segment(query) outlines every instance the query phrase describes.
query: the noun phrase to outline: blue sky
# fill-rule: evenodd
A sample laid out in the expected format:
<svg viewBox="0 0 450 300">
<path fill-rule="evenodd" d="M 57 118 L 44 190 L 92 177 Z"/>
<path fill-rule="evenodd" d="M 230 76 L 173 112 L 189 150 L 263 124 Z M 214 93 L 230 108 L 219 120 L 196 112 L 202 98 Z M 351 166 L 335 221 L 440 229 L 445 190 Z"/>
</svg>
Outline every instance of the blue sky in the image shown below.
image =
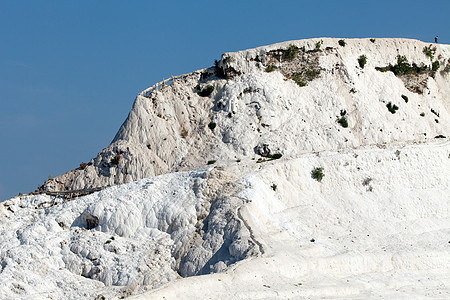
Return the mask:
<svg viewBox="0 0 450 300">
<path fill-rule="evenodd" d="M 437 34 L 441 43 L 450 43 L 450 1 L 292 1 L 43 1 L 12 1 L 0 0 L 0 157 L 2 161 L 0 169 L 0 200 L 34 190 L 51 175 L 56 176 L 79 166 L 82 161 L 87 162 L 110 143 L 132 106 L 136 93 L 164 78 L 210 66 L 223 52 L 240 50 L 283 41 L 316 37 L 401 37 L 418 39 L 431 42 Z"/>
</svg>

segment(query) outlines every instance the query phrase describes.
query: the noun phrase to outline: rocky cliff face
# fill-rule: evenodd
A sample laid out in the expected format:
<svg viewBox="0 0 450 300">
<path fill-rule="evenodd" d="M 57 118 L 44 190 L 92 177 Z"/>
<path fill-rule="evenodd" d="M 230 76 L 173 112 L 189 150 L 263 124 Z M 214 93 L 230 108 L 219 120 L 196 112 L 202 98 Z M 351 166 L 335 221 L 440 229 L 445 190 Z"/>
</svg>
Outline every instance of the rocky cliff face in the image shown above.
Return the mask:
<svg viewBox="0 0 450 300">
<path fill-rule="evenodd" d="M 425 297 L 450 298 L 450 289 L 448 238 L 450 225 L 450 144 L 448 140 L 450 99 L 450 46 L 429 44 L 407 39 L 311 39 L 282 43 L 234 53 L 225 53 L 214 67 L 175 77 L 144 90 L 138 95 L 130 113 L 111 144 L 86 165 L 50 180 L 42 188 L 47 194 L 21 196 L 2 202 L 0 208 L 0 298 L 116 298 L 144 292 L 165 285 L 147 297 L 197 299 L 204 297 L 252 299 L 257 298 L 324 298 L 332 296 L 351 299 Z M 101 191 L 82 197 L 63 197 L 47 192 L 84 189 L 100 186 Z"/>
<path fill-rule="evenodd" d="M 278 153 L 290 159 L 304 153 L 358 147 L 368 145 L 382 145 L 393 142 L 422 142 L 449 133 L 449 122 L 450 66 L 449 62 L 450 48 L 446 45 L 430 45 L 416 40 L 400 39 L 352 39 L 341 42 L 337 39 L 323 38 L 286 42 L 233 53 L 225 53 L 215 67 L 193 72 L 153 86 L 138 95 L 131 111 L 111 144 L 90 161 L 85 169 L 76 169 L 47 182 L 43 190 L 60 190 L 102 187 L 129 182 L 150 176 L 207 166 L 208 161 L 216 161 L 215 165 L 227 165 L 234 161 L 256 159 Z"/>
</svg>

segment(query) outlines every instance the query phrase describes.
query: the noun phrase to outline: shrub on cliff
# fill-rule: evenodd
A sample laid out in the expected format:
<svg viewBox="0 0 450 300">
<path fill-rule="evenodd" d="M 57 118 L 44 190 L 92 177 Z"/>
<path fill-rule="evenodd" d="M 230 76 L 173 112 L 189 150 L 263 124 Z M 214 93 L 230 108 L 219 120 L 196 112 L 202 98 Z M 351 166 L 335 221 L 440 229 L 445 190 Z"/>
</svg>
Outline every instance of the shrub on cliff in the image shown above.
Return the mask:
<svg viewBox="0 0 450 300">
<path fill-rule="evenodd" d="M 430 46 L 426 46 L 423 48 L 423 52 L 428 58 L 429 56 L 430 60 L 433 60 L 435 53 L 437 49 L 436 46 L 432 46 L 432 44 L 428 45 Z"/>
<path fill-rule="evenodd" d="M 207 85 L 207 86 L 199 91 L 198 94 L 203 97 L 207 97 L 211 95 L 211 94 L 214 90 L 214 86 L 210 85 Z"/>
<path fill-rule="evenodd" d="M 324 176 L 325 176 L 323 172 L 323 168 L 319 167 L 315 167 L 311 172 L 311 177 L 319 182 L 321 182 Z"/>
<path fill-rule="evenodd" d="M 265 72 L 271 72 L 275 71 L 277 67 L 273 65 L 270 65 L 266 67 Z"/>
<path fill-rule="evenodd" d="M 348 122 L 346 118 L 344 117 L 340 117 L 342 118 L 339 118 L 337 122 L 343 127 L 346 128 L 348 127 Z"/>
<path fill-rule="evenodd" d="M 392 112 L 390 113 L 395 114 L 398 109 L 399 109 L 397 105 L 396 107 L 396 105 L 391 103 L 390 101 L 386 106 L 388 108 L 389 112 Z"/>
<path fill-rule="evenodd" d="M 360 57 L 359 55 L 358 62 L 358 63 L 361 68 L 365 68 L 364 67 L 367 62 L 367 57 L 365 55 L 361 55 Z"/>
<path fill-rule="evenodd" d="M 293 60 L 295 58 L 299 51 L 299 48 L 296 46 L 292 44 L 290 45 L 289 46 L 287 50 L 286 49 L 283 55 L 283 58 L 289 60 Z"/>
</svg>

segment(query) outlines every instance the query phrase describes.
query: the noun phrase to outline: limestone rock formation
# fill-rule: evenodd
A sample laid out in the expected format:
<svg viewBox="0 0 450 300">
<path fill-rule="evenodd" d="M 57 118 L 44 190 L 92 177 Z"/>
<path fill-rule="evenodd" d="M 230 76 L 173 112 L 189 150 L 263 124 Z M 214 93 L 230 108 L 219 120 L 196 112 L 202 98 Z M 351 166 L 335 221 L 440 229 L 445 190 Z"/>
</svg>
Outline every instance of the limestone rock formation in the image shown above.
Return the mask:
<svg viewBox="0 0 450 300">
<path fill-rule="evenodd" d="M 236 159 L 247 160 L 262 154 L 254 150 L 264 145 L 265 151 L 280 152 L 286 157 L 295 157 L 303 153 L 352 148 L 369 145 L 381 145 L 393 142 L 425 141 L 449 132 L 448 98 L 449 92 L 449 50 L 447 45 L 435 45 L 434 61 L 423 52 L 428 44 L 414 40 L 402 39 L 358 39 L 346 40 L 345 46 L 340 46 L 337 39 L 324 38 L 286 42 L 223 55 L 217 66 L 187 74 L 149 88 L 138 95 L 131 111 L 111 144 L 90 161 L 85 169 L 75 169 L 46 183 L 43 190 L 68 190 L 101 187 L 129 182 L 156 175 L 206 166 L 208 161 L 215 159 L 220 166 Z M 407 63 L 422 67 L 422 72 L 409 72 L 396 75 L 391 71 L 383 72 L 376 69 L 396 65 L 399 55 L 407 58 Z M 337 121 L 343 111 L 349 128 L 342 128 Z M 362 54 L 368 59 L 362 69 L 357 60 Z M 386 107 L 390 103 L 400 108 L 394 115 Z M 207 95 L 202 93 L 208 86 L 214 89 Z M 432 64 L 437 61 L 440 67 L 432 72 Z M 117 155 L 122 157 L 116 164 L 112 162 Z M 207 127 L 211 122 L 217 126 L 213 129 Z M 409 98 L 408 104 L 402 99 L 402 95 Z"/>
<path fill-rule="evenodd" d="M 225 53 L 215 66 L 166 80 L 139 93 L 131 111 L 112 142 L 84 167 L 70 171 L 47 182 L 34 195 L 24 195 L 2 202 L 0 208 L 0 298 L 116 299 L 139 294 L 141 299 L 197 299 L 216 298 L 249 299 L 324 298 L 335 297 L 349 299 L 450 298 L 449 240 L 450 214 L 450 144 L 447 137 L 450 133 L 450 46 L 429 44 L 409 39 L 360 39 L 344 40 L 321 38 L 286 42 L 233 53 Z M 54 192 L 73 191 L 76 196 L 88 193 L 93 188 L 99 188 L 95 193 L 79 197 Z"/>
</svg>

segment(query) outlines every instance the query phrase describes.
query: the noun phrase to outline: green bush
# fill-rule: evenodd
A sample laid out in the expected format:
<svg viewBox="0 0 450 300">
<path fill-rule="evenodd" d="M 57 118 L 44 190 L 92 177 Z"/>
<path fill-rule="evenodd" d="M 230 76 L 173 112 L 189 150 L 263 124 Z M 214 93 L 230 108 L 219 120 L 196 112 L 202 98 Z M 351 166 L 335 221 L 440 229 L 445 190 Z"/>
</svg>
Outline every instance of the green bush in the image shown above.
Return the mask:
<svg viewBox="0 0 450 300">
<path fill-rule="evenodd" d="M 266 67 L 265 72 L 272 72 L 276 70 L 277 68 L 277 67 L 273 65 L 270 65 Z"/>
<path fill-rule="evenodd" d="M 271 185 L 271 187 L 273 190 L 274 191 L 278 190 L 277 189 L 277 185 L 275 183 Z"/>
<path fill-rule="evenodd" d="M 429 60 L 433 60 L 435 53 L 437 48 L 431 44 L 429 46 L 425 46 L 423 49 L 423 53 L 428 57 L 431 59 Z"/>
<path fill-rule="evenodd" d="M 299 52 L 299 48 L 296 46 L 292 44 L 290 45 L 289 46 L 287 50 L 286 49 L 283 55 L 283 58 L 289 60 L 293 60 Z"/>
<path fill-rule="evenodd" d="M 401 55 L 397 55 L 397 64 L 393 66 L 390 63 L 388 66 L 384 67 L 376 67 L 375 69 L 379 71 L 384 72 L 390 71 L 394 73 L 396 76 L 408 74 L 421 74 L 429 70 L 426 66 L 419 67 L 414 62 L 411 66 L 408 62 L 406 57 Z"/>
<path fill-rule="evenodd" d="M 365 55 L 361 55 L 360 57 L 359 55 L 358 62 L 360 67 L 363 68 L 364 68 L 364 67 L 367 62 L 367 57 Z"/>
<path fill-rule="evenodd" d="M 215 160 L 210 160 L 206 163 L 209 165 L 213 164 L 217 161 Z"/>
<path fill-rule="evenodd" d="M 432 64 L 432 71 L 435 72 L 439 69 L 440 65 L 439 61 L 435 60 L 437 61 L 434 61 Z"/>
<path fill-rule="evenodd" d="M 407 104 L 408 102 L 408 97 L 407 96 L 402 94 L 401 96 L 404 100 Z"/>
<path fill-rule="evenodd" d="M 325 176 L 323 172 L 323 168 L 319 167 L 315 167 L 311 172 L 311 177 L 319 182 L 321 182 L 324 176 Z"/>
<path fill-rule="evenodd" d="M 357 92 L 355 88 L 351 88 L 350 91 L 350 93 L 356 93 Z"/>
<path fill-rule="evenodd" d="M 216 123 L 211 121 L 208 125 L 208 127 L 212 130 L 214 130 L 215 129 L 217 124 Z"/>
<path fill-rule="evenodd" d="M 321 41 L 316 42 L 315 46 L 315 50 L 318 51 L 320 50 L 321 46 L 323 43 L 322 39 Z"/>
<path fill-rule="evenodd" d="M 423 112 L 419 114 L 421 115 L 419 116 L 424 117 L 425 115 L 425 113 Z"/>
<path fill-rule="evenodd" d="M 291 79 L 294 80 L 294 81 L 298 86 L 303 87 L 307 85 L 306 81 L 303 78 L 301 74 L 302 73 L 296 72 L 291 75 Z"/>
<path fill-rule="evenodd" d="M 345 47 L 346 43 L 345 41 L 341 39 L 341 40 L 338 41 L 338 43 L 340 46 Z"/>
<path fill-rule="evenodd" d="M 375 39 L 374 38 L 370 38 L 370 41 L 373 43 L 375 43 Z"/>
<path fill-rule="evenodd" d="M 389 112 L 392 112 L 390 113 L 395 114 L 398 109 L 399 109 L 398 106 L 394 105 L 396 104 L 392 105 L 392 103 L 390 102 L 385 106 L 388 108 Z"/>
<path fill-rule="evenodd" d="M 435 138 L 446 138 L 446 136 L 442 135 L 439 135 L 435 136 Z"/>
<path fill-rule="evenodd" d="M 346 128 L 348 127 L 348 122 L 346 118 L 344 117 L 340 117 L 342 118 L 339 118 L 337 122 L 343 127 Z"/>
<path fill-rule="evenodd" d="M 211 95 L 211 94 L 214 90 L 214 86 L 210 85 L 207 85 L 206 87 L 202 89 L 198 88 L 199 92 L 198 94 L 203 97 L 207 97 Z"/>
<path fill-rule="evenodd" d="M 397 64 L 393 66 L 393 68 L 391 71 L 396 75 L 406 74 L 410 72 L 410 67 L 408 62 L 406 56 L 397 55 Z"/>
<path fill-rule="evenodd" d="M 316 78 L 320 76 L 321 70 L 318 68 L 308 68 L 304 70 L 304 74 L 307 79 L 311 80 Z"/>
</svg>

